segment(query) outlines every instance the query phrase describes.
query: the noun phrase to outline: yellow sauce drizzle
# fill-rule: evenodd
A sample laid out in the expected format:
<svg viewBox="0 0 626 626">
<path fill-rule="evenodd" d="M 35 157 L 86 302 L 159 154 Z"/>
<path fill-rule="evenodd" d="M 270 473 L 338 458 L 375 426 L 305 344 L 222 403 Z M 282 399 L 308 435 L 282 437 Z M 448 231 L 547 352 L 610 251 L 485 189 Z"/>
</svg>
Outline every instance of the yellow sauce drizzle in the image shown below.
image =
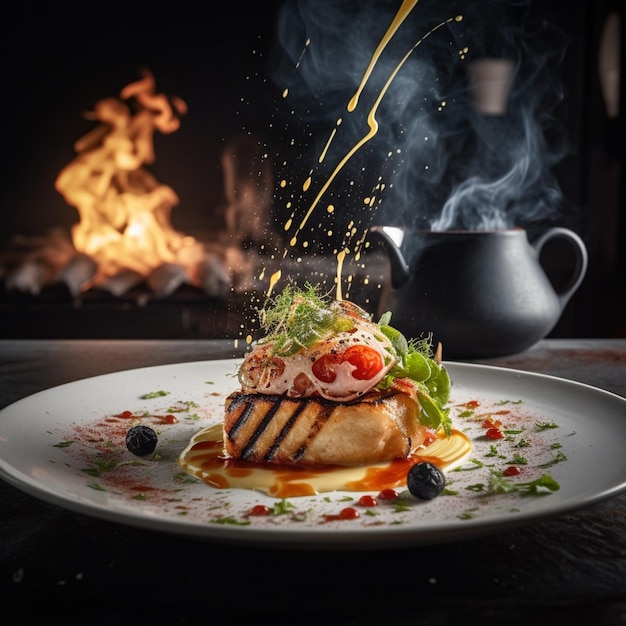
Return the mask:
<svg viewBox="0 0 626 626">
<path fill-rule="evenodd" d="M 471 441 L 461 431 L 453 430 L 449 437 L 440 433 L 435 441 L 426 447 L 418 450 L 410 457 L 372 465 L 357 467 L 317 467 L 266 465 L 223 458 L 223 434 L 221 424 L 216 424 L 197 433 L 180 456 L 179 463 L 184 470 L 202 480 L 208 485 L 217 489 L 240 488 L 260 491 L 277 498 L 283 498 L 316 494 L 340 490 L 353 491 L 367 491 L 406 486 L 406 476 L 411 466 L 421 461 L 431 462 L 443 470 L 450 470 L 466 461 L 472 453 Z"/>
<path fill-rule="evenodd" d="M 290 246 L 295 246 L 299 234 L 306 225 L 317 205 L 334 180 L 343 168 L 360 148 L 368 142 L 378 132 L 378 123 L 376 119 L 376 114 L 382 100 L 390 86 L 404 64 L 416 48 L 420 46 L 427 38 L 439 29 L 452 21 L 462 21 L 462 15 L 447 19 L 435 26 L 414 44 L 393 70 L 376 98 L 374 103 L 367 115 L 367 123 L 369 130 L 343 157 L 323 185 L 311 204 L 290 241 Z M 417 3 L 406 0 L 399 11 L 399 15 L 407 4 L 413 6 Z M 388 33 L 383 40 L 385 46 L 388 39 Z"/>
<path fill-rule="evenodd" d="M 417 3 L 419 0 L 404 0 L 397 13 L 377 47 L 363 76 L 360 85 L 346 108 L 351 112 L 355 110 L 360 96 L 371 73 L 382 52 L 397 30 Z"/>
<path fill-rule="evenodd" d="M 346 254 L 350 251 L 347 249 L 343 249 L 337 253 L 337 274 L 336 281 L 337 285 L 336 290 L 336 300 L 341 301 L 343 300 L 341 284 L 341 276 L 343 264 Z"/>
</svg>

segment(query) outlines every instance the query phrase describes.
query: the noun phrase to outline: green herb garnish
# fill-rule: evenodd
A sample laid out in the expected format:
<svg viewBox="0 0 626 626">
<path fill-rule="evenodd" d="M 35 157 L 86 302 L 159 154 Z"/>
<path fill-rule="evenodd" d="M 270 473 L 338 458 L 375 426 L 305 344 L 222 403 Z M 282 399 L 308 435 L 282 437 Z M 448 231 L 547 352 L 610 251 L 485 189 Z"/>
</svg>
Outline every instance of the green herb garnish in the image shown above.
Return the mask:
<svg viewBox="0 0 626 626">
<path fill-rule="evenodd" d="M 142 399 L 153 399 L 155 398 L 169 395 L 169 391 L 159 390 L 158 391 L 150 392 L 144 394 L 139 397 Z"/>
<path fill-rule="evenodd" d="M 559 491 L 560 487 L 559 483 L 549 475 L 544 474 L 535 480 L 527 482 L 514 482 L 507 479 L 497 472 L 492 472 L 488 487 L 488 493 L 493 494 L 498 494 L 512 492 L 518 492 L 524 495 L 541 495 L 545 493 L 545 489 L 551 492 Z"/>
<path fill-rule="evenodd" d="M 351 329 L 352 324 L 350 320 L 329 309 L 327 299 L 319 293 L 319 289 L 307 283 L 303 290 L 294 285 L 288 285 L 273 300 L 270 306 L 259 312 L 262 327 L 265 332 L 265 337 L 259 343 L 273 343 L 274 353 L 278 356 L 291 356 L 303 348 L 307 348 L 319 341 L 335 333 Z"/>
<path fill-rule="evenodd" d="M 379 387 L 389 386 L 393 378 L 408 378 L 415 382 L 421 409 L 420 421 L 427 427 L 435 428 L 442 427 L 446 433 L 450 434 L 451 422 L 448 408 L 444 408 L 450 396 L 451 380 L 445 367 L 433 359 L 431 340 L 426 338 L 407 340 L 401 332 L 390 326 L 391 312 L 382 315 L 379 324 L 381 331 L 390 341 L 394 349 L 398 360 L 396 364 L 390 371 Z"/>
</svg>

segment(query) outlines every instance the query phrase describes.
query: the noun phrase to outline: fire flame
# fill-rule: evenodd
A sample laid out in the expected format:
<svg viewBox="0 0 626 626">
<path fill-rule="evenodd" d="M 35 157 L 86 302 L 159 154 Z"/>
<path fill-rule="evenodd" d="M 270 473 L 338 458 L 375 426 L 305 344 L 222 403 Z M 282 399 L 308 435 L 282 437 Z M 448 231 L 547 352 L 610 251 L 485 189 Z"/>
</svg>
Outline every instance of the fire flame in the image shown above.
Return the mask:
<svg viewBox="0 0 626 626">
<path fill-rule="evenodd" d="M 97 263 L 99 279 L 111 277 L 127 270 L 146 276 L 163 264 L 170 263 L 181 266 L 189 273 L 189 282 L 196 283 L 195 269 L 204 257 L 204 247 L 194 237 L 177 232 L 171 225 L 170 213 L 180 200 L 172 188 L 158 182 L 145 166 L 155 161 L 153 137 L 156 131 L 166 134 L 179 130 L 180 116 L 186 114 L 187 106 L 183 100 L 156 93 L 154 77 L 147 71 L 143 78 L 122 88 L 119 98 L 101 99 L 86 117 L 101 123 L 74 144 L 77 156 L 61 170 L 55 182 L 55 188 L 69 204 L 78 210 L 80 221 L 72 227 L 72 241 L 77 251 L 89 256 Z"/>
</svg>

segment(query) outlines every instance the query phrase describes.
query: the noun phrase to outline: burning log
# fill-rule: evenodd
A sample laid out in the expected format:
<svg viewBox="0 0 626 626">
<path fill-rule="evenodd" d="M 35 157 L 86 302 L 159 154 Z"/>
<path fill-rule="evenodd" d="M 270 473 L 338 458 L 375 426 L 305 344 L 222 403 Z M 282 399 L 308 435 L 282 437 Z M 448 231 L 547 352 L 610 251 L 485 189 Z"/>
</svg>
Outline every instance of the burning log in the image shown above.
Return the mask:
<svg viewBox="0 0 626 626">
<path fill-rule="evenodd" d="M 84 254 L 77 254 L 63 267 L 56 280 L 56 284 L 62 284 L 66 286 L 73 297 L 76 297 L 90 285 L 98 271 L 98 265 L 92 258 Z"/>
<path fill-rule="evenodd" d="M 231 278 L 220 259 L 214 254 L 207 254 L 197 267 L 197 273 L 198 281 L 204 292 L 211 296 L 221 298 L 227 295 L 231 287 Z"/>
<path fill-rule="evenodd" d="M 51 230 L 47 235 L 28 238 L 20 236 L 14 237 L 0 259 L 5 269 L 5 288 L 9 291 L 14 291 L 37 295 L 47 286 L 53 283 L 60 272 L 74 257 L 77 253 L 71 242 L 67 232 L 59 228 Z"/>
<path fill-rule="evenodd" d="M 47 277 L 49 273 L 49 268 L 39 260 L 27 259 L 14 270 L 8 273 L 5 281 L 5 285 L 8 291 L 16 291 L 33 295 L 39 295 L 46 282 Z"/>
<path fill-rule="evenodd" d="M 111 294 L 118 297 L 122 296 L 132 289 L 137 285 L 143 281 L 143 276 L 138 272 L 127 270 L 105 279 L 97 285 L 98 288 Z"/>
<path fill-rule="evenodd" d="M 170 295 L 183 284 L 189 283 L 187 272 L 184 267 L 173 263 L 164 263 L 154 270 L 148 277 L 146 281 L 152 292 L 161 297 Z"/>
</svg>

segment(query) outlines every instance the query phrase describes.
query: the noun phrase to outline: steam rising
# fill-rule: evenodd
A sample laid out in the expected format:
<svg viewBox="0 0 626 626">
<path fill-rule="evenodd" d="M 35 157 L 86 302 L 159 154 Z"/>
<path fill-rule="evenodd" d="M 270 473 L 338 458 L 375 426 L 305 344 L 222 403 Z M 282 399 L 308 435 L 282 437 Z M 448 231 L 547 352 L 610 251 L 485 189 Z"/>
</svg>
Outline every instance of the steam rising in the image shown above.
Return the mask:
<svg viewBox="0 0 626 626">
<path fill-rule="evenodd" d="M 394 79 L 377 112 L 378 133 L 350 165 L 344 191 L 330 191 L 336 210 L 349 218 L 414 228 L 449 229 L 499 229 L 547 222 L 558 218 L 562 196 L 552 169 L 566 154 L 566 142 L 552 112 L 563 97 L 556 72 L 566 45 L 559 30 L 533 17 L 528 0 L 419 1 L 383 52 L 353 113 L 346 109 L 381 38 L 401 3 L 388 1 L 302 0 L 285 2 L 279 15 L 273 77 L 281 87 L 287 87 L 292 125 L 303 132 L 291 140 L 302 156 L 297 163 L 323 176 L 323 164 L 315 163 L 333 127 L 337 136 L 326 158 L 330 168 L 365 132 L 367 113 L 385 81 L 416 42 L 444 21 L 446 25 L 430 35 L 412 53 Z M 486 81 L 472 85 L 470 78 L 472 63 L 486 59 L 505 60 L 511 71 L 502 87 L 505 93 L 502 108 L 482 106 L 476 89 L 493 87 Z M 363 202 L 354 197 L 358 184 L 365 196 L 382 180 L 384 189 L 374 213 L 362 214 Z M 464 21 L 449 21 L 459 13 Z"/>
</svg>

